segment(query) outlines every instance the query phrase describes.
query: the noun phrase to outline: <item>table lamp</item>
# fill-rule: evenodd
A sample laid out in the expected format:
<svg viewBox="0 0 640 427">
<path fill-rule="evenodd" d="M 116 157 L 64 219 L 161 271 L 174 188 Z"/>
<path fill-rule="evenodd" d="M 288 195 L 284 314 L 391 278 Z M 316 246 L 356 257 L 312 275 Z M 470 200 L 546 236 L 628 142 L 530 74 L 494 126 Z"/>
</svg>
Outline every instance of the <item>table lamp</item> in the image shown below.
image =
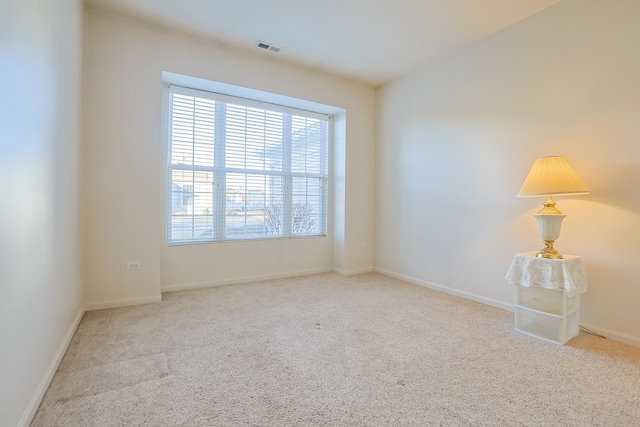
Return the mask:
<svg viewBox="0 0 640 427">
<path fill-rule="evenodd" d="M 537 221 L 540 236 L 544 242 L 545 246 L 536 256 L 541 258 L 562 259 L 562 255 L 553 246 L 554 242 L 560 236 L 561 224 L 566 215 L 555 208 L 556 203 L 551 196 L 561 196 L 589 194 L 590 190 L 567 161 L 561 156 L 551 156 L 538 159 L 534 162 L 517 196 L 518 198 L 547 197 L 543 208 L 534 215 Z"/>
</svg>

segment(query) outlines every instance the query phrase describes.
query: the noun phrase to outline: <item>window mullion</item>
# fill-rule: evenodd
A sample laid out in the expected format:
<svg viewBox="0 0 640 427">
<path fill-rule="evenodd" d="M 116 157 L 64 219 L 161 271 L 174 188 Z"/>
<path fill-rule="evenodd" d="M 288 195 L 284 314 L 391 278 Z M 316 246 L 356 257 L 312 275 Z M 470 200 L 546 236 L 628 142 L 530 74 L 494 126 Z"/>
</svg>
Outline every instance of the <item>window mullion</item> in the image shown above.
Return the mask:
<svg viewBox="0 0 640 427">
<path fill-rule="evenodd" d="M 167 163 L 168 172 L 166 193 L 167 197 L 166 212 L 166 227 L 167 241 L 172 241 L 173 227 L 172 221 L 173 217 L 173 196 L 172 192 L 173 186 L 172 149 L 173 151 L 172 143 L 173 111 L 173 94 L 169 93 L 168 129 L 167 136 L 168 140 Z"/>
<path fill-rule="evenodd" d="M 196 108 L 196 100 L 194 99 L 192 110 L 193 120 L 191 124 L 191 128 L 192 132 L 191 137 L 191 155 L 192 163 L 195 164 L 195 157 L 196 159 L 195 149 L 196 120 L 197 113 Z M 194 236 L 196 235 L 195 231 L 196 225 L 195 210 L 194 199 L 190 199 L 192 200 L 191 207 L 191 235 Z M 191 191 L 195 190 L 195 170 L 191 176 Z M 187 205 L 187 213 L 189 213 L 189 205 Z"/>
<path fill-rule="evenodd" d="M 293 198 L 292 193 L 293 181 L 291 173 L 292 153 L 292 116 L 289 114 L 284 114 L 283 119 L 282 131 L 283 151 L 283 170 L 284 174 L 283 181 L 283 204 L 282 221 L 283 227 L 282 232 L 284 237 L 292 237 L 292 212 L 293 208 L 292 203 Z"/>
<path fill-rule="evenodd" d="M 320 209 L 319 216 L 321 224 L 321 230 L 326 231 L 327 227 L 328 199 L 328 151 L 329 135 L 332 134 L 332 121 L 330 120 L 324 128 L 325 134 L 321 135 L 320 154 L 320 175 L 322 175 L 321 182 L 321 188 Z"/>
<path fill-rule="evenodd" d="M 226 103 L 216 101 L 215 106 L 215 125 L 214 148 L 214 168 L 213 191 L 213 238 L 216 240 L 225 240 L 226 204 L 226 174 L 225 169 L 226 131 Z"/>
</svg>

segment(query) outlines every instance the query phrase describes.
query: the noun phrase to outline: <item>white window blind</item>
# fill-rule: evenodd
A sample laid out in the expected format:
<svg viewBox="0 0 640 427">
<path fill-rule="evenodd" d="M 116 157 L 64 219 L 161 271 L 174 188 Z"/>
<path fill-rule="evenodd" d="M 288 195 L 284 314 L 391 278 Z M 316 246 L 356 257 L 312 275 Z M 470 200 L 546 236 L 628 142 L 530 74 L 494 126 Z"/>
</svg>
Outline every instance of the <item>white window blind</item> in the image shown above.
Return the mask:
<svg viewBox="0 0 640 427">
<path fill-rule="evenodd" d="M 284 238 L 326 235 L 327 219 L 328 135 L 329 117 L 324 115 L 261 102 L 175 86 L 171 86 L 169 92 L 169 129 L 167 239 L 170 244 L 195 242 L 266 238 Z"/>
</svg>

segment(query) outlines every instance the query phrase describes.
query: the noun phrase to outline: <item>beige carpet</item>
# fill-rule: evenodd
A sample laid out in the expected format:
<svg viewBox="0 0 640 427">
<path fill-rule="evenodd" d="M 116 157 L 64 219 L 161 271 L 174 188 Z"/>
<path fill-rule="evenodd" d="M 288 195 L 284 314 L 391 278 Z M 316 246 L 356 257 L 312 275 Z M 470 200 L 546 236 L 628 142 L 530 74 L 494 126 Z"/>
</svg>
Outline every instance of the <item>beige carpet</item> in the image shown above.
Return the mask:
<svg viewBox="0 0 640 427">
<path fill-rule="evenodd" d="M 125 308 L 87 312 L 34 419 L 32 426 L 396 426 L 640 426 L 640 349 L 582 333 L 564 346 L 554 345 L 514 332 L 511 313 L 376 274 L 346 278 L 331 273 L 311 276 L 164 294 L 162 303 Z"/>
</svg>

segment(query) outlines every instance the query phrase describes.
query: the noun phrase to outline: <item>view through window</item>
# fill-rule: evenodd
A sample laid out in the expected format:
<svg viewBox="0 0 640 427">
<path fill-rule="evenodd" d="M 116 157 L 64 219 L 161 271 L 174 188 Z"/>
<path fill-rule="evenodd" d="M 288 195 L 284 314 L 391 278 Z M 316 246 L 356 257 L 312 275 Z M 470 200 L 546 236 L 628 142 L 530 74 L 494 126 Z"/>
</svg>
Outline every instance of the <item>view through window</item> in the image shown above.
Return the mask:
<svg viewBox="0 0 640 427">
<path fill-rule="evenodd" d="M 167 231 L 168 243 L 181 243 L 266 238 L 279 238 L 326 235 L 329 116 L 261 102 L 175 86 L 170 87 Z"/>
</svg>

